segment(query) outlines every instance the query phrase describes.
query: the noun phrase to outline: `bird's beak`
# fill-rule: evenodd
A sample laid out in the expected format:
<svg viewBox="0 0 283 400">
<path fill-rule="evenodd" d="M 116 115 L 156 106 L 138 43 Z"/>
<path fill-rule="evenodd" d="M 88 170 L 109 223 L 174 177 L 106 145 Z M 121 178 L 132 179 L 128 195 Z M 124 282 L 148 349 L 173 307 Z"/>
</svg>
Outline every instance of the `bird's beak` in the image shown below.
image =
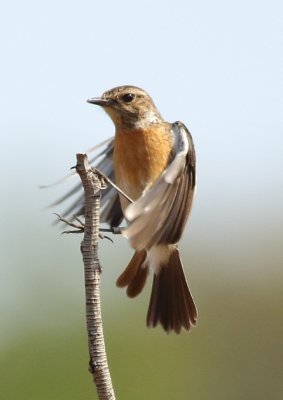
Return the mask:
<svg viewBox="0 0 283 400">
<path fill-rule="evenodd" d="M 104 107 L 110 106 L 113 105 L 114 101 L 111 99 L 98 98 L 100 97 L 96 98 L 91 98 L 87 100 L 88 103 L 98 105 Z"/>
</svg>

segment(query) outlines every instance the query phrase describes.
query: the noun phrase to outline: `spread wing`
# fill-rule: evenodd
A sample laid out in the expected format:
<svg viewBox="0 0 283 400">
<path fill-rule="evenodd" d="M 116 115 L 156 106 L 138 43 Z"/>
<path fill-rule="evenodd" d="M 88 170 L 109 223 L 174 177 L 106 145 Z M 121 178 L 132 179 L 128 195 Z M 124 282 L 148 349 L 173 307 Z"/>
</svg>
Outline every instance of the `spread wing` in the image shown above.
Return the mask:
<svg viewBox="0 0 283 400">
<path fill-rule="evenodd" d="M 191 134 L 181 122 L 175 122 L 172 126 L 172 132 L 174 139 L 174 145 L 171 157 L 171 161 L 154 185 L 143 195 L 135 202 L 129 205 L 125 211 L 125 216 L 129 223 L 129 227 L 123 232 L 124 236 L 128 238 L 133 248 L 140 250 L 145 248 L 150 249 L 153 245 L 165 243 L 170 244 L 177 243 L 180 239 L 190 212 L 196 185 L 196 160 L 194 146 Z"/>
<path fill-rule="evenodd" d="M 118 192 L 109 184 L 106 189 L 101 192 L 101 210 L 100 221 L 107 223 L 112 227 L 119 226 L 124 217 L 121 208 Z M 112 138 L 95 147 L 89 151 L 95 150 L 99 147 L 106 146 L 96 155 L 90 159 L 90 163 L 103 173 L 114 182 L 113 152 L 114 148 L 114 138 Z M 62 197 L 52 204 L 51 206 L 56 206 L 62 203 L 66 200 L 73 197 L 76 193 L 77 196 L 63 214 L 65 218 L 71 215 L 75 215 L 77 216 L 84 215 L 84 196 L 81 182 L 80 182 L 75 186 Z"/>
</svg>

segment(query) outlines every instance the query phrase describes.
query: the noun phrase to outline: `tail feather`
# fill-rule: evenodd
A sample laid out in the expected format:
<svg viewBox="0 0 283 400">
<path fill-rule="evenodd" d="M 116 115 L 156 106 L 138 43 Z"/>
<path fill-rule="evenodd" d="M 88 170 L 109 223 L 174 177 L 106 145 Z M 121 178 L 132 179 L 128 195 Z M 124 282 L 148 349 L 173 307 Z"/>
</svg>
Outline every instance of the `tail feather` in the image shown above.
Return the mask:
<svg viewBox="0 0 283 400">
<path fill-rule="evenodd" d="M 178 334 L 183 329 L 190 330 L 191 326 L 195 325 L 197 317 L 197 311 L 185 277 L 182 264 L 180 259 L 178 247 L 172 245 L 169 247 L 163 245 L 161 246 L 156 246 L 147 253 L 146 250 L 136 251 L 130 262 L 123 273 L 121 274 L 116 283 L 118 287 L 127 287 L 127 295 L 130 297 L 135 297 L 142 291 L 147 279 L 149 268 L 155 271 L 147 316 L 147 326 L 152 328 L 160 323 L 166 332 L 174 331 Z"/>
<path fill-rule="evenodd" d="M 146 261 L 146 250 L 136 251 L 130 262 L 124 271 L 117 280 L 116 285 L 119 287 L 127 287 L 127 295 L 132 298 L 137 296 L 142 290 L 146 282 L 148 274 L 148 265 Z"/>
<path fill-rule="evenodd" d="M 166 332 L 174 331 L 179 334 L 182 327 L 188 330 L 196 323 L 197 311 L 191 294 L 185 277 L 181 261 L 179 255 L 179 250 L 176 248 L 171 252 L 168 264 L 161 267 L 154 276 L 153 284 L 147 317 L 147 325 L 150 327 L 155 327 L 159 322 L 163 327 Z"/>
</svg>

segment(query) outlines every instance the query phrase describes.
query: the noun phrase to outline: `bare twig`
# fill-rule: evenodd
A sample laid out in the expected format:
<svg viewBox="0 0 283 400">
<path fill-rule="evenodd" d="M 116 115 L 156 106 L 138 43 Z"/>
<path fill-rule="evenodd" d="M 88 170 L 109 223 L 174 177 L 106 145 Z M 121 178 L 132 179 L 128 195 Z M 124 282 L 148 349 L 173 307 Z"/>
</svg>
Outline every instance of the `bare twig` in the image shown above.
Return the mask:
<svg viewBox="0 0 283 400">
<path fill-rule="evenodd" d="M 85 281 L 86 307 L 87 331 L 88 335 L 89 353 L 90 357 L 89 368 L 96 386 L 99 400 L 116 400 L 108 366 L 104 340 L 101 311 L 100 296 L 100 284 L 101 266 L 98 257 L 99 221 L 100 201 L 100 189 L 105 187 L 105 181 L 99 174 L 95 174 L 91 167 L 85 154 L 77 154 L 77 162 L 76 169 L 81 179 L 83 185 L 85 197 L 85 213 L 84 238 L 81 244 L 81 249 L 84 263 Z"/>
</svg>

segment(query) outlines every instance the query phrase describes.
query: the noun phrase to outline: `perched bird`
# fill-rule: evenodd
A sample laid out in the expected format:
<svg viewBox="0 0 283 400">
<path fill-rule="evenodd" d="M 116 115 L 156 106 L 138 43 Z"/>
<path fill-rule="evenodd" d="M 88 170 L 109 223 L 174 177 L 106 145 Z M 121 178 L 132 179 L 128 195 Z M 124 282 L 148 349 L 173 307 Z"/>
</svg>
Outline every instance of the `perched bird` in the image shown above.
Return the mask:
<svg viewBox="0 0 283 400">
<path fill-rule="evenodd" d="M 133 298 L 143 290 L 149 271 L 153 271 L 153 282 L 147 317 L 147 326 L 154 327 L 160 323 L 165 331 L 179 333 L 182 327 L 188 330 L 196 323 L 197 311 L 185 277 L 177 243 L 179 242 L 191 209 L 196 183 L 196 161 L 193 141 L 189 132 L 181 122 L 169 123 L 164 121 L 149 95 L 142 89 L 132 86 L 120 86 L 105 92 L 101 97 L 88 99 L 89 103 L 101 106 L 111 118 L 115 127 L 115 136 L 100 155 L 101 159 L 97 166 L 111 179 L 115 180 L 116 185 L 132 199 L 133 204 L 111 187 L 103 193 L 101 221 L 106 222 L 113 226 L 118 226 L 124 217 L 127 222 L 127 228 L 122 232 L 135 250 L 133 257 L 117 281 L 117 287 L 127 287 L 127 295 Z"/>
</svg>

